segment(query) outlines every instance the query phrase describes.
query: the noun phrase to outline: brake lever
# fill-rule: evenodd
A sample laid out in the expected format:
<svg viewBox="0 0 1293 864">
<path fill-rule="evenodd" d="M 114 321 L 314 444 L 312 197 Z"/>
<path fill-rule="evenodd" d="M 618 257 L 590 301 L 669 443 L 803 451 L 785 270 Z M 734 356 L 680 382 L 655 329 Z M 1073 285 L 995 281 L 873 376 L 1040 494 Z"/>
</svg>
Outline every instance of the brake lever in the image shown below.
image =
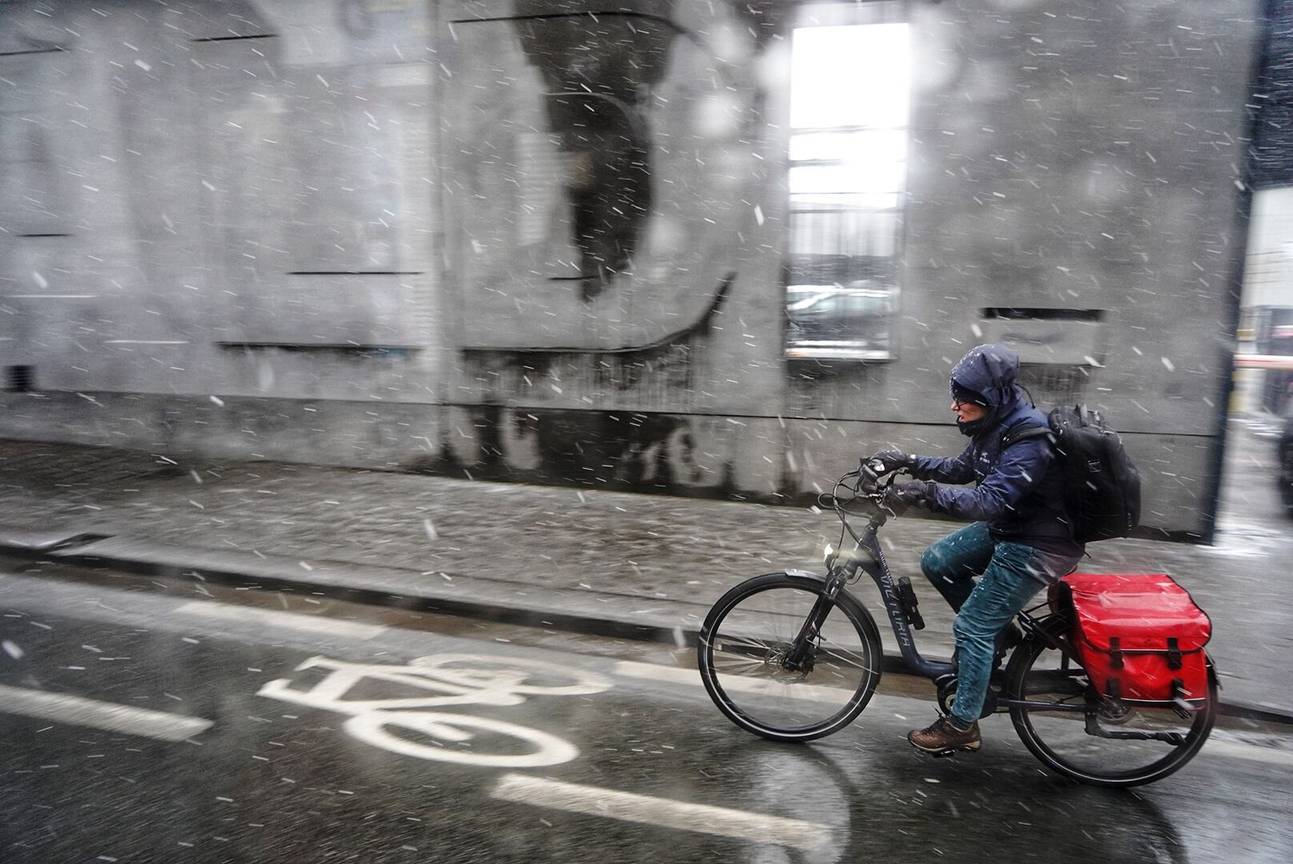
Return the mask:
<svg viewBox="0 0 1293 864">
<path fill-rule="evenodd" d="M 887 493 L 896 484 L 900 474 L 906 474 L 905 469 L 900 469 L 891 473 L 884 482 L 878 485 L 874 498 L 879 506 L 894 517 L 900 516 L 907 509 L 907 505 L 895 505 L 888 497 Z"/>
<path fill-rule="evenodd" d="M 859 461 L 858 480 L 854 488 L 855 494 L 871 496 L 879 489 L 880 474 L 864 459 Z"/>
</svg>

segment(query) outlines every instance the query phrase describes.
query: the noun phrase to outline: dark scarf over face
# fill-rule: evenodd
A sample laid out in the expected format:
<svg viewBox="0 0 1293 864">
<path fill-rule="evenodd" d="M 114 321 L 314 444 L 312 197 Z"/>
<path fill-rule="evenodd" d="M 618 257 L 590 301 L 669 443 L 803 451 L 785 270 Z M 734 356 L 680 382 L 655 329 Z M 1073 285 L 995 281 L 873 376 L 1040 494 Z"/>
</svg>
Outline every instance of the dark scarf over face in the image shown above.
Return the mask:
<svg viewBox="0 0 1293 864">
<path fill-rule="evenodd" d="M 991 415 L 987 415 L 975 421 L 964 421 L 958 418 L 957 423 L 957 427 L 961 434 L 972 438 L 991 426 Z"/>
</svg>

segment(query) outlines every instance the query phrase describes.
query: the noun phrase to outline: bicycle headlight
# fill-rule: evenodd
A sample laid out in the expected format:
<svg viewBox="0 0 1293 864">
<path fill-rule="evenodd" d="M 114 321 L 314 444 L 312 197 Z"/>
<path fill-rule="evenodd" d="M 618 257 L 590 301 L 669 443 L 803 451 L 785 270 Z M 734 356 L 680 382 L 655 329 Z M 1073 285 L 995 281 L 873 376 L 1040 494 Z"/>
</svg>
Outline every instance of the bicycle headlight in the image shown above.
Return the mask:
<svg viewBox="0 0 1293 864">
<path fill-rule="evenodd" d="M 836 551 L 831 543 L 827 543 L 824 548 L 823 557 L 824 563 L 828 566 L 831 564 L 836 554 Z"/>
</svg>

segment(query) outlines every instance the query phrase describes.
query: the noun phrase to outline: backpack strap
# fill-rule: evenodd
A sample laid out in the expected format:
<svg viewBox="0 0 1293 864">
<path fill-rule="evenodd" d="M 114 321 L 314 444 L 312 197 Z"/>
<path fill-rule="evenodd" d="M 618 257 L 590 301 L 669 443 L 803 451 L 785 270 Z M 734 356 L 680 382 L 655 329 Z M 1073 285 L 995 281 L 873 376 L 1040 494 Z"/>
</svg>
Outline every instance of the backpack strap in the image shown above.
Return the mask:
<svg viewBox="0 0 1293 864">
<path fill-rule="evenodd" d="M 1022 428 L 1014 427 L 1003 436 L 1001 446 L 1003 450 L 1008 447 L 1020 441 L 1052 436 L 1052 432 L 1048 426 L 1027 426 Z"/>
</svg>

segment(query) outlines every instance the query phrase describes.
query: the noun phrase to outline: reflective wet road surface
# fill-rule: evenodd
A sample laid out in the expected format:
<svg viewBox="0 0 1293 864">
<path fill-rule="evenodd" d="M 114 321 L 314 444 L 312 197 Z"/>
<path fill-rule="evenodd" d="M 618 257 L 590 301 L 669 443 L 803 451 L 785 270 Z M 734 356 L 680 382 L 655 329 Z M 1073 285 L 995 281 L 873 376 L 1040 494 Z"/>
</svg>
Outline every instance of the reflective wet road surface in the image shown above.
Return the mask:
<svg viewBox="0 0 1293 864">
<path fill-rule="evenodd" d="M 902 739 L 907 730 L 934 717 L 927 683 L 892 676 L 853 726 L 813 745 L 776 745 L 748 736 L 720 717 L 701 688 L 688 650 L 342 606 L 327 600 L 228 590 L 218 600 L 188 592 L 127 590 L 21 575 L 0 577 L 0 813 L 0 857 L 4 862 L 597 861 L 835 862 L 840 860 L 1286 862 L 1293 858 L 1288 781 L 1293 765 L 1292 731 L 1228 722 L 1190 765 L 1168 780 L 1129 793 L 1086 788 L 1048 774 L 1024 749 L 1004 716 L 985 720 L 983 752 L 944 761 L 920 757 Z"/>
</svg>

